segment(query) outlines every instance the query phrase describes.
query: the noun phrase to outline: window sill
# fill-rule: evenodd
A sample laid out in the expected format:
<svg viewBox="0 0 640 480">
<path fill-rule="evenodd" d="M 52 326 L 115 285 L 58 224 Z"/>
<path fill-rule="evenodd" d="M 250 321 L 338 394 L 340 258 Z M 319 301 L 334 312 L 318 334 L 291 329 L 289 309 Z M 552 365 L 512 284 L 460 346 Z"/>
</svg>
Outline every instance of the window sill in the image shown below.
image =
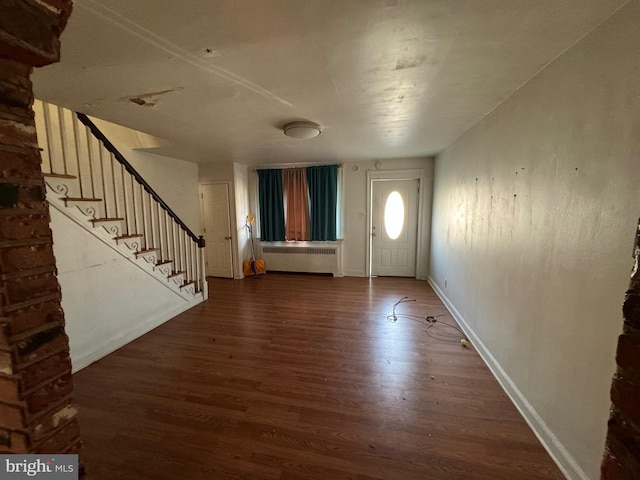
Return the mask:
<svg viewBox="0 0 640 480">
<path fill-rule="evenodd" d="M 256 239 L 260 244 L 266 246 L 294 246 L 298 247 L 309 246 L 319 247 L 326 246 L 335 246 L 336 244 L 340 244 L 345 240 L 341 238 L 334 241 L 294 241 L 296 240 L 288 241 L 263 241 Z"/>
</svg>

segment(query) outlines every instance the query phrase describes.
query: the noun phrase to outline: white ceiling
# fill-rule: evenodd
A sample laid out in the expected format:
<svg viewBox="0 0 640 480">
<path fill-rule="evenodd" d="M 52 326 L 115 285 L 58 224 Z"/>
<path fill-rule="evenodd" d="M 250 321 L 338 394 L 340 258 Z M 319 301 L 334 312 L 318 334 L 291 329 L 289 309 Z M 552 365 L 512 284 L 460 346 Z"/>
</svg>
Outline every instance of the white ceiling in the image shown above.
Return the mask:
<svg viewBox="0 0 640 480">
<path fill-rule="evenodd" d="M 73 13 L 62 38 L 62 62 L 34 72 L 36 97 L 166 139 L 175 145 L 157 148 L 156 153 L 203 162 L 234 161 L 251 165 L 280 163 L 333 162 L 425 156 L 442 151 L 546 65 L 624 4 L 624 0 L 119 0 L 76 0 Z M 313 140 L 296 140 L 283 136 L 282 126 L 292 120 L 310 120 L 322 125 L 323 133 Z"/>
</svg>

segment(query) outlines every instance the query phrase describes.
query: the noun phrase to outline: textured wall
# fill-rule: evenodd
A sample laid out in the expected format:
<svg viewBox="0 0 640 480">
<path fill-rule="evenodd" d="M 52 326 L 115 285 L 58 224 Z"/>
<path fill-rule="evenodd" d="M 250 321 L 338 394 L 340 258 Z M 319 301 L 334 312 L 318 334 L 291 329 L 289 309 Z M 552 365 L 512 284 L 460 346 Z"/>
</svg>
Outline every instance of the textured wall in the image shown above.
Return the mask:
<svg viewBox="0 0 640 480">
<path fill-rule="evenodd" d="M 636 54 L 640 43 L 640 2 L 633 1 L 559 57 L 436 159 L 431 260 L 431 278 L 477 335 L 515 389 L 518 400 L 570 478 L 597 478 L 603 449 L 609 406 L 609 387 L 614 368 L 615 343 L 621 327 L 620 314 L 640 201 L 638 157 L 640 150 L 640 57 Z"/>
</svg>

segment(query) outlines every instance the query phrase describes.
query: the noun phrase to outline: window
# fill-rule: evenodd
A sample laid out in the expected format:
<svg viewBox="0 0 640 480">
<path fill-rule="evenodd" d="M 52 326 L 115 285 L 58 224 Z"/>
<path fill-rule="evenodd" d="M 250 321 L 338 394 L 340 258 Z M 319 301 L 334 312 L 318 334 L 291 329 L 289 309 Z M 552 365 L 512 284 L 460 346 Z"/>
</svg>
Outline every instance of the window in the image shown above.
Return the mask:
<svg viewBox="0 0 640 480">
<path fill-rule="evenodd" d="M 388 196 L 385 203 L 384 212 L 384 225 L 387 236 L 392 240 L 396 240 L 402 232 L 404 226 L 405 212 L 404 202 L 401 194 L 397 191 L 393 191 Z"/>
<path fill-rule="evenodd" d="M 340 233 L 340 217 L 339 213 L 341 173 L 338 165 L 324 165 L 300 168 L 258 170 L 258 204 L 260 235 L 261 241 L 281 241 L 290 240 L 313 241 L 329 241 L 336 240 Z"/>
</svg>

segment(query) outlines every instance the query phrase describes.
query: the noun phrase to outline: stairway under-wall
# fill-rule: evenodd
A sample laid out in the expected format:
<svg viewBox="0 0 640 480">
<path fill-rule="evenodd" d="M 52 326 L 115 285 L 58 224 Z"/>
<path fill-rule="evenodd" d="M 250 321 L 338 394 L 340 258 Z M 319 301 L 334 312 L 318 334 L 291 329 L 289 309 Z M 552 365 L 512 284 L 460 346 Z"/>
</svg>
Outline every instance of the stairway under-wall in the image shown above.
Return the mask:
<svg viewBox="0 0 640 480">
<path fill-rule="evenodd" d="M 191 231 L 88 118 L 57 106 L 37 102 L 34 106 L 39 143 L 43 151 L 43 168 L 51 212 L 54 243 L 74 370 L 80 369 L 207 298 L 207 286 L 203 267 L 202 240 Z"/>
</svg>

